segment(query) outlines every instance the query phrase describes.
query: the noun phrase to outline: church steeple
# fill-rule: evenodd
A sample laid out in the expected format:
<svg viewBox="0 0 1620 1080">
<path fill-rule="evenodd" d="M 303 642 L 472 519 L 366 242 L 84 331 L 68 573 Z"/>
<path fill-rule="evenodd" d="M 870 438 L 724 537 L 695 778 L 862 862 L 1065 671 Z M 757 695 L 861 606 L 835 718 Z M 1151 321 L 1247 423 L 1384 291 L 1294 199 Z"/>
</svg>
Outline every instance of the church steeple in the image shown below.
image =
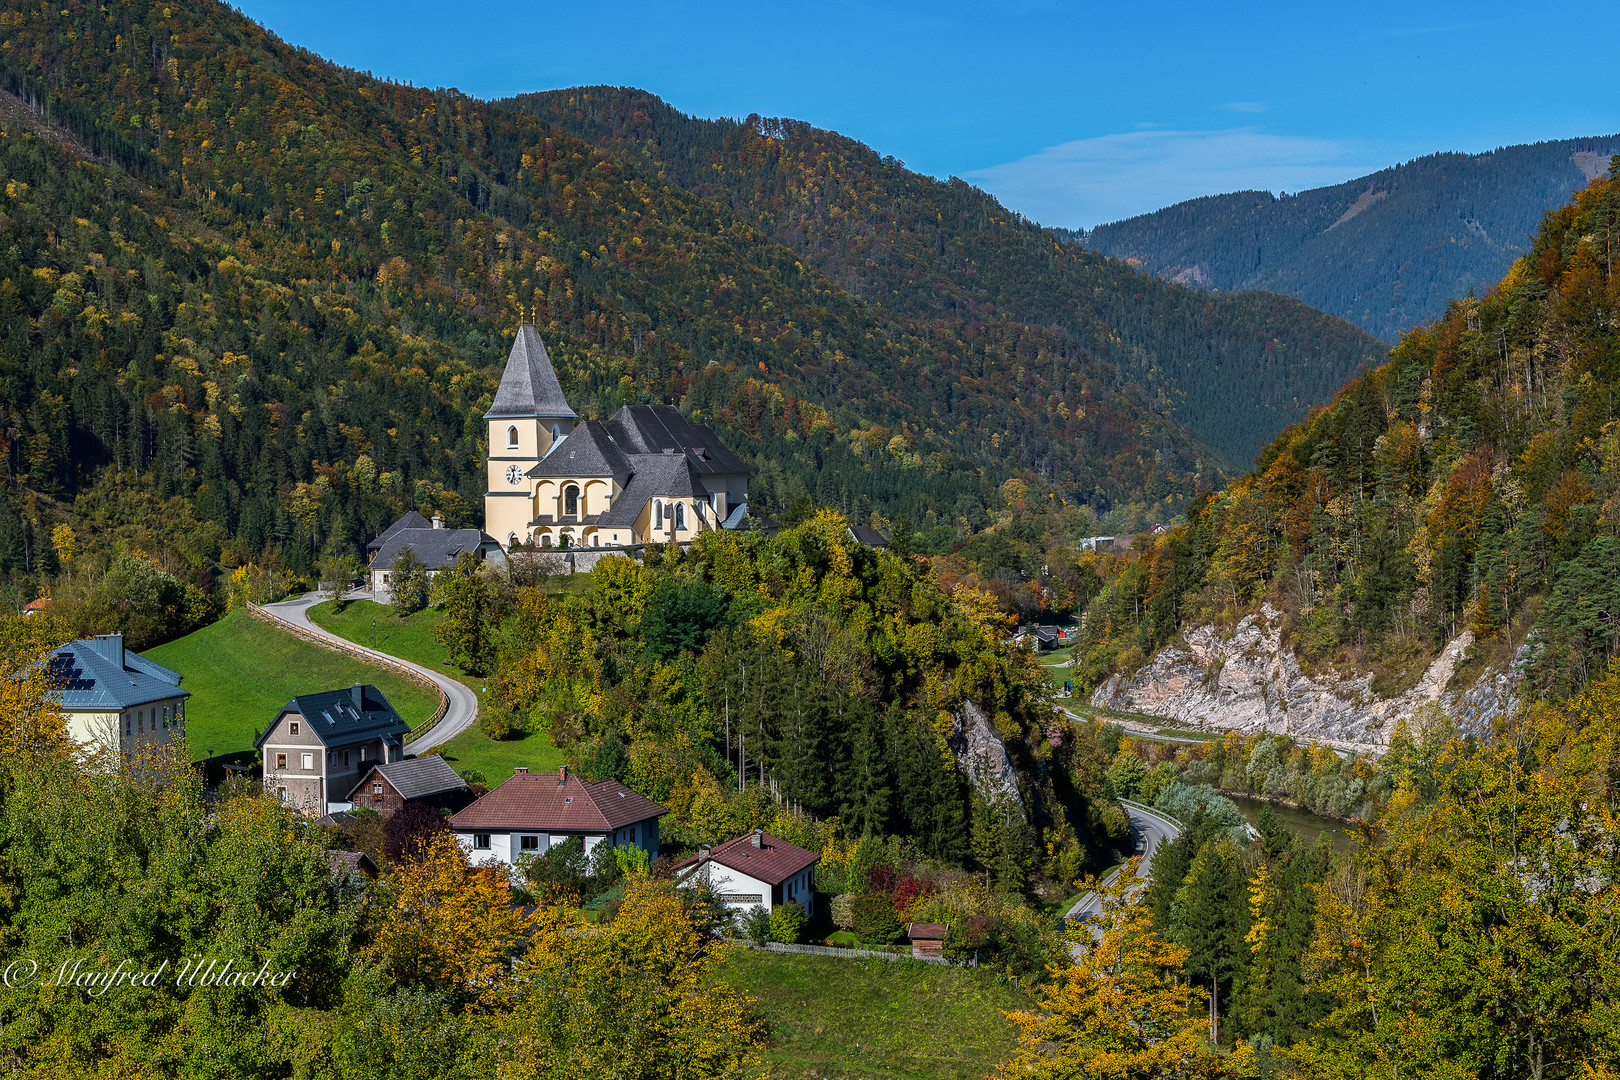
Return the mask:
<svg viewBox="0 0 1620 1080">
<path fill-rule="evenodd" d="M 578 419 L 567 402 L 544 344 L 532 323 L 521 323 L 506 364 L 504 372 L 486 419 L 509 418 Z"/>
<path fill-rule="evenodd" d="M 488 482 L 485 499 L 485 530 L 506 546 L 527 540 L 536 511 L 536 481 L 527 473 L 573 430 L 578 418 L 566 400 L 545 346 L 532 323 L 521 323 L 491 406 L 485 415 L 489 437 L 487 462 Z"/>
</svg>

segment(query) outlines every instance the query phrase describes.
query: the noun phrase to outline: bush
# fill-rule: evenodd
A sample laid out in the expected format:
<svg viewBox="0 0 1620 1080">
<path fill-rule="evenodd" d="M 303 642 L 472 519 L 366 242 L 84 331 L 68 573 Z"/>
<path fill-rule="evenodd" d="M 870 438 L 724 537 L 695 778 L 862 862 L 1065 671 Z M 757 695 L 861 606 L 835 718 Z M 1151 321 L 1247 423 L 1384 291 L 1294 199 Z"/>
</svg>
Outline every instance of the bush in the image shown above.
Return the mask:
<svg viewBox="0 0 1620 1080">
<path fill-rule="evenodd" d="M 744 937 L 756 945 L 762 946 L 772 939 L 772 929 L 770 916 L 763 907 L 754 906 L 741 916 L 741 931 Z"/>
<path fill-rule="evenodd" d="M 853 906 L 853 929 L 864 943 L 880 947 L 891 945 L 900 937 L 901 929 L 893 903 L 889 896 L 879 893 L 871 893 L 856 897 Z"/>
<path fill-rule="evenodd" d="M 795 902 L 791 901 L 777 906 L 769 913 L 770 937 L 781 944 L 797 944 L 808 921 L 803 909 Z"/>
<path fill-rule="evenodd" d="M 417 861 L 429 850 L 435 837 L 446 829 L 444 815 L 437 808 L 422 802 L 408 801 L 387 819 L 383 827 L 383 850 L 389 858 L 398 861 Z"/>
<path fill-rule="evenodd" d="M 831 920 L 834 925 L 844 930 L 852 930 L 855 924 L 854 919 L 854 895 L 849 893 L 842 893 L 831 898 L 829 907 Z"/>
</svg>

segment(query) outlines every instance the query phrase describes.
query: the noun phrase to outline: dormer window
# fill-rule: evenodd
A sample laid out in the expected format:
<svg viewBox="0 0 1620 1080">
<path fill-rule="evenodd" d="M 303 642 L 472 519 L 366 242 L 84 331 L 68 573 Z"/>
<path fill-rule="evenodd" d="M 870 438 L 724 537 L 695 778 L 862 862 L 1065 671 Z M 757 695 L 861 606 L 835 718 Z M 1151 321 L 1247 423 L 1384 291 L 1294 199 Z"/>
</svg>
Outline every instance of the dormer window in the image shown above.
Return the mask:
<svg viewBox="0 0 1620 1080">
<path fill-rule="evenodd" d="M 513 425 L 508 427 L 507 436 L 507 449 L 519 449 L 519 434 L 517 426 Z"/>
</svg>

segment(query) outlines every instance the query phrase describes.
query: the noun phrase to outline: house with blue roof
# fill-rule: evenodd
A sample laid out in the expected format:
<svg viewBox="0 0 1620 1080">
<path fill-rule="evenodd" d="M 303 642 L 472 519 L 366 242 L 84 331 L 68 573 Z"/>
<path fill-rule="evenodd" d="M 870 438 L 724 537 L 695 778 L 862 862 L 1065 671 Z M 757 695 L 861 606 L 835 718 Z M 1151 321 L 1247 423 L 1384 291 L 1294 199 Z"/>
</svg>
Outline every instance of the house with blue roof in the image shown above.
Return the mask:
<svg viewBox="0 0 1620 1080">
<path fill-rule="evenodd" d="M 410 729 L 376 686 L 358 683 L 349 688 L 296 696 L 286 704 L 254 744 L 263 755 L 264 783 L 286 807 L 317 816 L 350 808 L 347 797 L 363 775 L 376 765 L 403 760 L 405 739 Z"/>
<path fill-rule="evenodd" d="M 142 752 L 184 739 L 185 702 L 190 692 L 180 688 L 182 675 L 126 650 L 121 633 L 70 642 L 55 649 L 47 660 L 48 671 L 71 738 L 129 762 Z"/>
</svg>

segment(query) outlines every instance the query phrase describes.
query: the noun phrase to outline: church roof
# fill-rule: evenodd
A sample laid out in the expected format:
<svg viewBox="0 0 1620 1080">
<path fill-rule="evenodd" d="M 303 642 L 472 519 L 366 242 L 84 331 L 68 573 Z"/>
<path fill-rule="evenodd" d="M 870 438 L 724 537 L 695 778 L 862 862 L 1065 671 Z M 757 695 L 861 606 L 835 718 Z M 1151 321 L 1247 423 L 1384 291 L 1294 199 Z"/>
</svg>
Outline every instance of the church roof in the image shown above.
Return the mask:
<svg viewBox="0 0 1620 1080">
<path fill-rule="evenodd" d="M 637 455 L 633 460 L 634 472 L 627 486 L 607 511 L 601 514 L 596 524 L 606 526 L 631 526 L 648 502 L 655 498 L 686 498 L 707 499 L 707 492 L 694 467 L 691 453 Z"/>
<path fill-rule="evenodd" d="M 632 473 L 633 465 L 616 443 L 612 434 L 602 421 L 583 421 L 573 432 L 554 444 L 545 457 L 526 473 L 531 478 L 558 478 L 610 476 L 623 480 Z"/>
<path fill-rule="evenodd" d="M 607 422 L 618 445 L 628 455 L 661 454 L 668 450 L 685 451 L 685 456 L 692 459 L 694 467 L 699 474 L 732 474 L 749 472 L 748 466 L 739 458 L 705 425 L 689 423 L 674 407 L 662 405 L 626 405 Z"/>
<path fill-rule="evenodd" d="M 500 383 L 486 418 L 522 417 L 571 418 L 577 416 L 567 402 L 543 342 L 532 324 L 524 323 L 519 328 Z"/>
</svg>

